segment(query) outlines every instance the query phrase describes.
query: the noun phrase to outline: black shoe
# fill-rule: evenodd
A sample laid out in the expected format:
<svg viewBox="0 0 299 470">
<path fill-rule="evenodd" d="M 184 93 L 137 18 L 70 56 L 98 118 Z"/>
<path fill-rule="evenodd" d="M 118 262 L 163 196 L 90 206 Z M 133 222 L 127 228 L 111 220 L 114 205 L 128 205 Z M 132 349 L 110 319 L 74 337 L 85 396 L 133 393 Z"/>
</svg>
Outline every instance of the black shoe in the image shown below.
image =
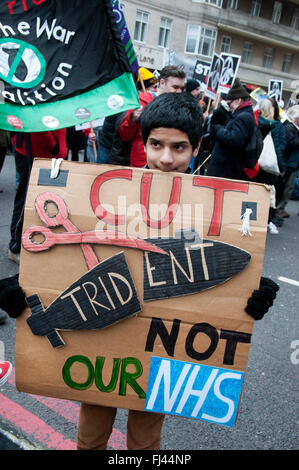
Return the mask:
<svg viewBox="0 0 299 470">
<path fill-rule="evenodd" d="M 6 321 L 8 317 L 6 313 L 5 312 L 0 310 L 0 325 L 4 323 L 6 322 L 4 321 Z"/>
<path fill-rule="evenodd" d="M 271 223 L 272 222 L 278 227 L 282 227 L 283 223 L 284 223 L 284 219 L 282 219 L 278 217 L 273 217 L 275 218 L 271 219 Z"/>
<path fill-rule="evenodd" d="M 21 263 L 20 262 L 20 254 L 18 253 L 13 253 L 9 248 L 8 253 L 8 259 L 10 259 L 10 260 L 15 262 L 17 264 Z"/>
</svg>

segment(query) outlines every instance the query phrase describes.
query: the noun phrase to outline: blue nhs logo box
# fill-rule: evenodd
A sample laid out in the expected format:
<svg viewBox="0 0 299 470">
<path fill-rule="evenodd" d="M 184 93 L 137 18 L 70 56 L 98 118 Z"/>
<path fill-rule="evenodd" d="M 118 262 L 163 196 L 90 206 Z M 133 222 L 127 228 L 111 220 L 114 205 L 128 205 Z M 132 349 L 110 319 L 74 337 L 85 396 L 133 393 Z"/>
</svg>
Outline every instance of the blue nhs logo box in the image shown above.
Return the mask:
<svg viewBox="0 0 299 470">
<path fill-rule="evenodd" d="M 244 372 L 230 370 L 175 360 L 156 357 L 151 357 L 149 376 L 147 387 L 145 410 L 149 411 L 175 415 L 207 421 L 233 427 L 235 423 L 244 379 Z"/>
</svg>

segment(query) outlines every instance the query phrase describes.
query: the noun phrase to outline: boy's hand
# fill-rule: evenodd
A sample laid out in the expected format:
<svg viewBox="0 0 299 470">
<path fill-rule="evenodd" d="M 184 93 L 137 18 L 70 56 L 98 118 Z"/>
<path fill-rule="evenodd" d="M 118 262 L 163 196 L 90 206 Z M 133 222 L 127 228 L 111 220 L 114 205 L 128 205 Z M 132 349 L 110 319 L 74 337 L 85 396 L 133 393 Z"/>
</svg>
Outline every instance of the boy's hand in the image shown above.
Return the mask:
<svg viewBox="0 0 299 470">
<path fill-rule="evenodd" d="M 268 278 L 261 277 L 260 286 L 258 290 L 254 290 L 251 297 L 249 298 L 245 311 L 250 315 L 256 320 L 260 320 L 273 304 L 274 299 L 276 298 L 276 294 L 279 289 L 279 287 L 275 282 Z"/>
<path fill-rule="evenodd" d="M 18 273 L 17 275 L 0 280 L 0 308 L 4 310 L 10 317 L 15 318 L 21 315 L 23 311 L 27 306 L 26 298 L 25 294 L 19 284 L 18 279 Z"/>
</svg>

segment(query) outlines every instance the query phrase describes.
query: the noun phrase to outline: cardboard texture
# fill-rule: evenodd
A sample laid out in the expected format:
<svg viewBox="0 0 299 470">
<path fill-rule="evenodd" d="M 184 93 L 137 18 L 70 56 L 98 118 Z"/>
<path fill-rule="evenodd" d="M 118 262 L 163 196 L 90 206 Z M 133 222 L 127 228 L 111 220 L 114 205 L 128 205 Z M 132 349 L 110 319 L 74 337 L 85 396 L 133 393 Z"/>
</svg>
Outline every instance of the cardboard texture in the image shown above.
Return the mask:
<svg viewBox="0 0 299 470">
<path fill-rule="evenodd" d="M 41 174 L 51 167 L 51 160 L 36 159 L 33 166 L 26 203 L 23 233 L 34 227 L 21 250 L 20 274 L 19 281 L 27 296 L 36 296 L 42 316 L 50 305 L 55 310 L 55 302 L 65 291 L 74 293 L 67 298 L 69 307 L 61 324 L 47 316 L 49 324 L 41 323 L 29 308 L 17 321 L 16 347 L 15 356 L 17 389 L 23 392 L 128 409 L 159 411 L 233 425 L 235 420 L 248 359 L 254 320 L 243 311 L 253 290 L 258 288 L 263 263 L 270 195 L 268 188 L 258 184 L 183 174 L 63 161 L 60 170 L 68 172 L 65 186 L 39 184 Z M 242 236 L 242 216 L 246 207 L 254 207 L 254 216 L 250 223 L 250 235 Z M 39 251 L 30 251 L 30 246 L 41 247 L 46 237 L 41 235 L 42 229 L 50 230 L 53 239 L 59 242 Z M 64 200 L 68 222 L 57 226 L 59 200 Z M 132 296 L 119 288 L 126 283 L 120 275 L 131 277 Z M 63 339 L 56 348 L 47 335 L 49 329 Z M 125 313 L 117 316 L 117 302 L 123 302 Z M 83 310 L 91 317 L 95 315 L 98 319 L 89 324 Z M 76 318 L 73 322 L 66 319 L 72 309 Z M 98 262 L 103 263 L 106 278 L 100 276 L 101 267 Z M 83 304 L 71 286 L 83 295 Z M 48 203 L 53 193 L 57 203 Z M 33 317 L 34 321 L 34 333 L 29 325 Z M 145 394 L 150 383 L 150 396 Z M 110 314 L 113 310 L 112 321 L 106 316 Z M 60 320 L 63 315 L 63 307 L 59 312 Z M 196 282 L 200 290 L 192 288 Z M 108 237 L 103 238 L 103 229 Z"/>
</svg>

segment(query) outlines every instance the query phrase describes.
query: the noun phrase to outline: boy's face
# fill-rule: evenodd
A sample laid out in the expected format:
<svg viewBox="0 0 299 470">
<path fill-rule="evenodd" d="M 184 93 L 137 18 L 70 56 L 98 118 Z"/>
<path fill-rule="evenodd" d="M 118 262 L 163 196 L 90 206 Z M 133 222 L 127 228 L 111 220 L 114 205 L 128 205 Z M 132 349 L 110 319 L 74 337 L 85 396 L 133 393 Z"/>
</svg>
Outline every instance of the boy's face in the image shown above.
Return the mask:
<svg viewBox="0 0 299 470">
<path fill-rule="evenodd" d="M 188 168 L 191 158 L 197 154 L 199 146 L 194 150 L 193 150 L 187 134 L 175 128 L 161 128 L 152 129 L 150 133 L 145 147 L 147 156 L 147 164 L 150 169 L 158 169 L 164 172 L 169 172 L 171 171 L 184 173 Z"/>
</svg>

